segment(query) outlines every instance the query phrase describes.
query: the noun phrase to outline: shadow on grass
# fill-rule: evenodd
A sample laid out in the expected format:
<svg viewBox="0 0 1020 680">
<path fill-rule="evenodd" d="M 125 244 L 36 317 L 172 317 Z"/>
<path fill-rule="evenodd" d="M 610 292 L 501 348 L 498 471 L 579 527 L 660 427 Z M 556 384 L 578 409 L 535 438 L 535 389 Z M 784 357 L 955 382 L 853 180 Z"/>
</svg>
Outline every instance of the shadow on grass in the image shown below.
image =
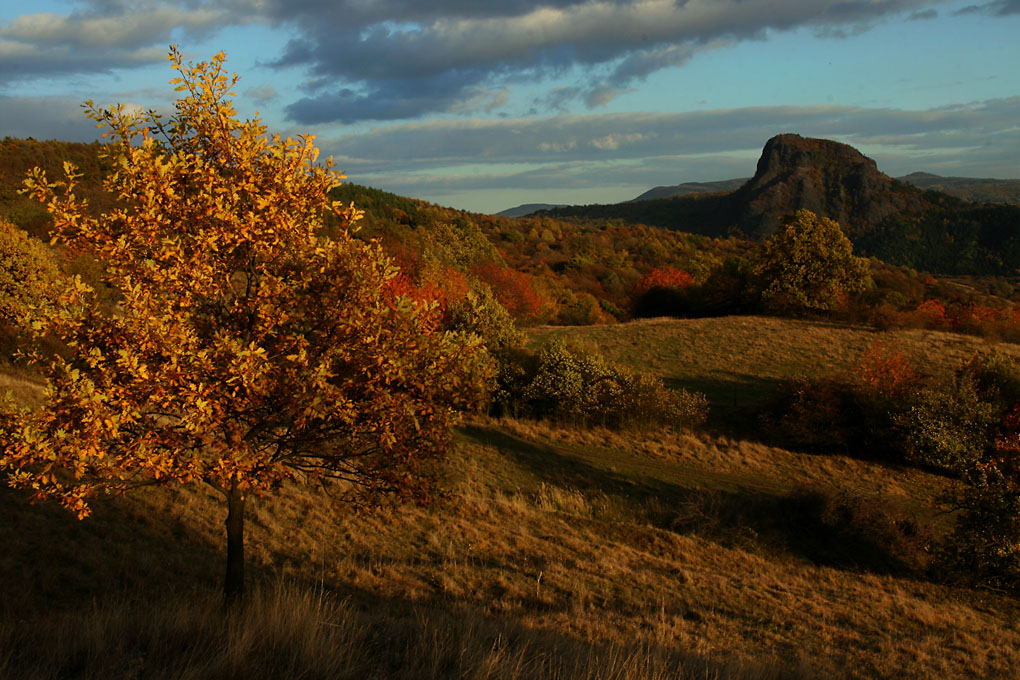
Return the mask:
<svg viewBox="0 0 1020 680">
<path fill-rule="evenodd" d="M 746 438 L 754 439 L 757 432 L 757 425 L 759 413 L 785 381 L 783 380 L 742 373 L 732 373 L 722 377 L 667 378 L 663 381 L 670 389 L 681 389 L 704 393 L 709 401 L 709 415 L 704 427 L 713 432 Z"/>
<path fill-rule="evenodd" d="M 712 655 L 687 651 L 676 646 L 626 640 L 593 641 L 523 625 L 509 617 L 488 615 L 476 607 L 437 602 L 416 603 L 364 593 L 371 606 L 360 606 L 340 596 L 301 583 L 273 584 L 255 590 L 242 606 L 228 613 L 208 598 L 173 598 L 145 605 L 117 598 L 90 609 L 79 610 L 13 627 L 0 621 L 0 673 L 6 680 L 139 678 L 167 680 L 174 678 L 268 678 L 428 680 L 455 678 L 489 678 L 501 680 L 536 680 L 598 677 L 625 680 L 704 678 L 763 680 L 823 677 L 796 667 L 796 649 L 787 650 L 794 661 L 769 658 L 737 662 L 721 650 Z"/>
<path fill-rule="evenodd" d="M 476 426 L 465 429 L 465 434 L 475 441 L 511 455 L 518 464 L 547 483 L 619 499 L 636 512 L 641 521 L 651 522 L 657 528 L 700 536 L 728 546 L 769 553 L 788 554 L 822 566 L 887 574 L 921 574 L 927 563 L 927 548 L 934 539 L 927 530 L 900 510 L 883 505 L 882 500 L 808 489 L 791 492 L 762 492 L 762 488 L 704 489 L 699 480 L 682 479 L 682 470 L 672 466 L 675 481 L 653 476 L 638 468 L 630 468 L 627 453 L 590 450 L 573 452 L 561 446 L 524 440 L 494 428 Z M 649 470 L 665 477 L 669 468 Z"/>
<path fill-rule="evenodd" d="M 723 651 L 715 656 L 625 638 L 596 643 L 550 629 L 537 630 L 507 613 L 490 610 L 482 603 L 448 596 L 441 589 L 416 600 L 373 592 L 341 577 L 319 580 L 311 564 L 284 582 L 271 568 L 248 564 L 251 596 L 240 610 L 225 613 L 219 593 L 222 547 L 175 517 L 172 507 L 149 508 L 144 514 L 123 501 L 97 502 L 93 517 L 83 522 L 53 504 L 29 505 L 22 494 L 6 489 L 0 491 L 0 512 L 9 522 L 1 535 L 5 552 L 0 560 L 3 606 L 0 610 L 0 676 L 7 680 L 50 678 L 224 678 L 259 677 L 432 679 L 470 677 L 538 680 L 569 677 L 609 677 L 631 680 L 671 677 L 764 678 L 808 677 L 803 671 L 787 667 L 773 658 L 735 664 Z M 647 616 L 670 614 L 660 602 L 649 602 Z M 580 474 L 582 469 L 565 463 L 564 474 Z M 568 597 L 558 605 L 571 607 Z"/>
</svg>

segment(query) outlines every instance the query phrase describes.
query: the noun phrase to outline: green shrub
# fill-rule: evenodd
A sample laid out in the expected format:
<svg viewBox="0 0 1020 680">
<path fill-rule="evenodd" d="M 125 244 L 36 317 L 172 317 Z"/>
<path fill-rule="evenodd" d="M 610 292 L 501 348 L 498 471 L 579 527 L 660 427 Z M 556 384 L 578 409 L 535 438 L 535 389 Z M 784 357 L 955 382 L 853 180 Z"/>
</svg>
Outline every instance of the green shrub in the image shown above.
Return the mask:
<svg viewBox="0 0 1020 680">
<path fill-rule="evenodd" d="M 493 411 L 498 414 L 544 418 L 581 424 L 594 424 L 611 427 L 622 427 L 649 424 L 682 428 L 694 426 L 704 421 L 708 411 L 707 399 L 702 394 L 668 389 L 658 378 L 625 370 L 609 362 L 599 354 L 586 351 L 555 341 L 536 354 L 519 351 L 505 354 L 493 400 Z"/>
<path fill-rule="evenodd" d="M 976 355 L 962 367 L 961 372 L 969 376 L 982 399 L 995 405 L 1003 415 L 1016 404 L 1020 403 L 1020 363 L 1014 358 L 995 351 L 989 353 Z"/>
<path fill-rule="evenodd" d="M 817 452 L 850 452 L 913 463 L 961 475 L 975 463 L 994 438 L 995 427 L 1020 391 L 1020 369 L 1013 360 L 993 355 L 973 359 L 948 378 L 923 380 L 901 354 L 878 344 L 866 351 L 853 371 L 847 377 L 803 378 L 787 381 L 777 391 L 761 419 L 767 433 L 784 445 Z"/>
<path fill-rule="evenodd" d="M 974 464 L 991 439 L 998 416 L 994 405 L 981 399 L 972 378 L 962 372 L 950 379 L 931 381 L 915 393 L 909 401 L 892 414 L 892 418 L 901 439 L 905 458 L 909 461 L 956 473 L 960 473 Z"/>
<path fill-rule="evenodd" d="M 968 583 L 1001 589 L 1020 591 L 1020 405 L 1016 405 L 1000 419 L 994 439 L 985 448 L 981 456 L 962 472 L 963 484 L 958 486 L 953 500 L 960 513 L 953 533 L 940 549 L 938 564 L 942 573 Z"/>
<path fill-rule="evenodd" d="M 789 380 L 780 385 L 761 417 L 761 423 L 766 432 L 777 443 L 794 448 L 818 452 L 848 452 L 854 444 L 853 432 L 855 412 L 852 386 L 840 380 L 823 378 L 810 379 L 801 377 Z"/>
<path fill-rule="evenodd" d="M 1004 474 L 989 474 L 977 465 L 969 475 L 969 483 L 961 487 L 956 496 L 956 505 L 961 511 L 952 534 L 939 548 L 936 561 L 938 573 L 945 577 L 973 585 L 1016 591 L 1020 590 L 1020 494 L 1015 477 L 1008 479 Z"/>
<path fill-rule="evenodd" d="M 51 251 L 44 243 L 29 235 L 6 220 L 0 219 L 0 323 L 22 326 L 28 323 L 37 312 L 54 303 L 57 297 L 61 275 Z"/>
<path fill-rule="evenodd" d="M 513 318 L 492 292 L 488 285 L 482 282 L 475 282 L 463 300 L 459 301 L 450 308 L 450 329 L 473 333 L 481 337 L 487 349 L 494 353 L 523 345 L 524 336 L 517 328 Z"/>
</svg>

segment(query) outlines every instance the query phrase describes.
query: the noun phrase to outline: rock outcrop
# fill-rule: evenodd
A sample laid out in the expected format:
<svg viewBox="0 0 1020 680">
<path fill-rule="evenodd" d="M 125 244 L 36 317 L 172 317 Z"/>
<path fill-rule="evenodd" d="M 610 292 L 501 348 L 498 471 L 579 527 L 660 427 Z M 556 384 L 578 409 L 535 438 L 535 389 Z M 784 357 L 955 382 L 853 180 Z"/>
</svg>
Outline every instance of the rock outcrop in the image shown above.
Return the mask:
<svg viewBox="0 0 1020 680">
<path fill-rule="evenodd" d="M 837 221 L 848 234 L 860 233 L 896 215 L 917 210 L 923 201 L 920 191 L 899 182 L 879 171 L 875 162 L 849 145 L 829 140 L 807 138 L 794 134 L 783 134 L 772 138 L 766 143 L 753 178 L 733 194 L 731 199 L 737 208 L 737 227 L 745 234 L 760 237 L 767 236 L 775 231 L 784 215 L 791 214 L 800 209 L 806 209 Z"/>
</svg>

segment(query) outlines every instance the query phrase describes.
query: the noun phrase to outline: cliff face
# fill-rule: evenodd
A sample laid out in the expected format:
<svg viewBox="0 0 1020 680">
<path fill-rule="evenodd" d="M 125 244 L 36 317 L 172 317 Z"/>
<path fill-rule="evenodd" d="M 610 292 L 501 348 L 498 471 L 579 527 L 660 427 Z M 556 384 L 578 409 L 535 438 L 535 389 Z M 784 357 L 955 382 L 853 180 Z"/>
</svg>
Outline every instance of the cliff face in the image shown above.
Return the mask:
<svg viewBox="0 0 1020 680">
<path fill-rule="evenodd" d="M 807 209 L 837 221 L 848 234 L 862 233 L 896 215 L 919 209 L 923 202 L 920 191 L 905 185 L 878 171 L 876 163 L 848 145 L 828 140 L 805 138 L 795 134 L 784 134 L 771 138 L 765 146 L 753 178 L 732 196 L 738 208 L 737 227 L 747 235 L 766 236 L 776 231 L 782 217 L 799 209 Z"/>
</svg>

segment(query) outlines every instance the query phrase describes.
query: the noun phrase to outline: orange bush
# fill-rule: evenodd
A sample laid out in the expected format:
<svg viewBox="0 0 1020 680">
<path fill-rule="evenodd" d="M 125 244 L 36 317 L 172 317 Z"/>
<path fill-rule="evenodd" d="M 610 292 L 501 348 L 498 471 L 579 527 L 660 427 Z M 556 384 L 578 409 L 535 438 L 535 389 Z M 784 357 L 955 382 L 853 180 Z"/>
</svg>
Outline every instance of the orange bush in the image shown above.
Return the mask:
<svg viewBox="0 0 1020 680">
<path fill-rule="evenodd" d="M 532 277 L 528 274 L 514 270 L 490 260 L 477 265 L 472 269 L 472 273 L 490 286 L 497 298 L 515 318 L 528 318 L 536 316 L 543 309 L 544 301 L 534 288 Z"/>
<path fill-rule="evenodd" d="M 945 306 L 941 300 L 935 299 L 924 300 L 917 308 L 917 312 L 921 314 L 926 326 L 930 328 L 948 328 L 951 322 Z"/>
<path fill-rule="evenodd" d="M 636 300 L 651 290 L 658 288 L 665 289 L 685 289 L 694 283 L 694 278 L 686 271 L 672 267 L 653 269 L 643 276 L 635 285 L 632 291 L 632 299 Z"/>
<path fill-rule="evenodd" d="M 874 395 L 889 399 L 901 396 L 918 386 L 920 380 L 916 369 L 903 352 L 892 348 L 880 341 L 876 341 L 865 351 L 855 367 L 854 376 L 860 386 Z"/>
</svg>

